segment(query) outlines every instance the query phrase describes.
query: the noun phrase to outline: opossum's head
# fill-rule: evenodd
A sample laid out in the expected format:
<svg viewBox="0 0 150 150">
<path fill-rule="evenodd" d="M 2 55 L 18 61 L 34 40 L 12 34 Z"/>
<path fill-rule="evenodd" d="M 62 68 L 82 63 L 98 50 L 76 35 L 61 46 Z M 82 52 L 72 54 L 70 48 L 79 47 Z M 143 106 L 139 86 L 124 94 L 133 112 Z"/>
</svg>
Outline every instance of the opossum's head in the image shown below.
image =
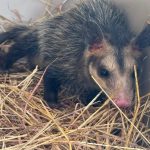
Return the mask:
<svg viewBox="0 0 150 150">
<path fill-rule="evenodd" d="M 139 50 L 138 50 L 131 44 L 127 45 L 121 49 L 116 48 L 118 47 L 113 46 L 108 42 L 105 40 L 101 41 L 103 42 L 92 44 L 94 45 L 90 46 L 85 54 L 85 58 L 86 56 L 89 60 L 88 65 L 89 72 L 96 80 L 107 93 L 109 95 L 110 95 L 115 104 L 119 107 L 122 108 L 130 107 L 132 104 L 134 97 L 135 81 L 134 70 L 134 66 L 135 64 L 138 68 L 138 61 L 140 54 Z"/>
</svg>

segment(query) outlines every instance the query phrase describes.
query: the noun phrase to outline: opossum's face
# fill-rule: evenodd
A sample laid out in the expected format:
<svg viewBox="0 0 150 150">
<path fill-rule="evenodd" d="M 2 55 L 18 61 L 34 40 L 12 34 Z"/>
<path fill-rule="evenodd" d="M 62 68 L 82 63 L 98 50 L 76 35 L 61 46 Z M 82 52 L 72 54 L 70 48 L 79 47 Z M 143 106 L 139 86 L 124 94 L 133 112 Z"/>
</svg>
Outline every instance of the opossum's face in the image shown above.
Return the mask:
<svg viewBox="0 0 150 150">
<path fill-rule="evenodd" d="M 98 45 L 98 44 L 95 45 L 90 48 L 88 54 L 85 56 L 89 57 L 89 70 L 90 74 L 94 77 L 99 84 L 107 93 L 118 107 L 123 108 L 130 107 L 133 101 L 134 97 L 135 86 L 134 69 L 134 65 L 138 66 L 137 61 L 137 60 L 139 56 L 139 52 L 131 47 L 132 46 L 127 46 L 122 49 L 120 53 L 118 52 L 117 48 L 114 47 L 110 45 L 105 41 L 103 43 Z"/>
</svg>

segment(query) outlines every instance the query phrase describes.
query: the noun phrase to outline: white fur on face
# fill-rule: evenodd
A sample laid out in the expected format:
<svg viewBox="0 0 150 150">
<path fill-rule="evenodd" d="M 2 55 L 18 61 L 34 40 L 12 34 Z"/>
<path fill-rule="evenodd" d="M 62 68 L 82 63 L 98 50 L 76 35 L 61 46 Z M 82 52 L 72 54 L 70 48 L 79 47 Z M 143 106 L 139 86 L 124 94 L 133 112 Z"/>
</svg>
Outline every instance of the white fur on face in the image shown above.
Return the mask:
<svg viewBox="0 0 150 150">
<path fill-rule="evenodd" d="M 98 75 L 98 71 L 96 66 L 94 66 L 94 63 L 91 63 L 89 67 L 89 70 L 91 74 L 97 81 L 105 91 L 109 94 L 119 107 L 125 107 L 130 106 L 133 100 L 134 96 L 134 80 L 132 77 L 134 66 L 136 63 L 136 57 L 133 56 L 136 54 L 132 55 L 132 50 L 128 47 L 124 49 L 124 65 L 123 70 L 120 70 L 120 67 L 116 58 L 115 53 L 112 52 L 112 51 L 101 60 L 100 61 L 99 66 L 103 66 L 110 72 L 110 76 L 109 78 L 105 78 L 101 77 Z"/>
</svg>

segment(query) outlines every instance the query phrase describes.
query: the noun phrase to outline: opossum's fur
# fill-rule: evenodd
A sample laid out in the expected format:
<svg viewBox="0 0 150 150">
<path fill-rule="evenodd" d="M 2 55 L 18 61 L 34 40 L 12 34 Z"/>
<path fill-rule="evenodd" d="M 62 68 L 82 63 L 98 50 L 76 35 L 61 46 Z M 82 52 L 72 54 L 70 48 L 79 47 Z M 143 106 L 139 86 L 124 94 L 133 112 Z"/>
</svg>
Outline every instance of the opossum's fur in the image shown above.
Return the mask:
<svg viewBox="0 0 150 150">
<path fill-rule="evenodd" d="M 137 38 L 136 37 L 135 44 L 136 46 L 141 49 L 150 48 L 150 24 L 147 24 Z"/>
<path fill-rule="evenodd" d="M 4 43 L 6 40 L 8 44 L 9 42 L 13 42 L 9 49 L 9 51 L 4 48 L 1 48 L 2 57 L 0 61 L 0 65 L 5 69 L 9 69 L 14 62 L 20 58 L 24 56 L 28 56 L 31 67 L 35 66 L 37 63 L 42 69 L 49 65 L 46 73 L 44 79 L 44 98 L 50 103 L 55 103 L 57 100 L 57 93 L 60 85 L 64 85 L 74 93 L 80 95 L 80 96 L 84 103 L 88 103 L 99 90 L 98 86 L 94 82 L 90 76 L 89 65 L 93 66 L 94 63 L 96 68 L 98 68 L 97 65 L 102 58 L 107 55 L 112 55 L 117 62 L 120 70 L 124 70 L 126 66 L 124 63 L 124 59 L 125 53 L 123 49 L 129 47 L 129 44 L 132 48 L 132 40 L 134 36 L 132 32 L 130 31 L 127 18 L 121 10 L 111 3 L 105 0 L 90 0 L 81 4 L 65 13 L 52 19 L 49 19 L 34 27 L 15 27 L 9 31 L 1 34 L 0 37 L 0 43 Z M 103 50 L 101 51 L 99 50 L 104 47 L 106 46 L 111 47 L 109 52 Z M 128 83 L 132 85 L 127 89 L 134 91 L 132 83 Z M 113 82 L 108 80 L 106 85 L 109 90 L 114 91 L 108 88 L 109 83 Z M 130 59 L 136 59 L 132 62 L 137 64 L 136 56 Z M 96 44 L 100 47 L 94 46 L 92 46 Z M 137 52 L 134 51 L 132 55 Z M 99 53 L 98 55 L 95 53 Z"/>
<path fill-rule="evenodd" d="M 18 26 L 14 27 L 7 32 L 2 33 L 0 36 L 0 56 L 0 60 L 1 64 L 0 68 L 5 69 L 9 69 L 13 64 L 16 61 L 20 58 L 26 56 L 30 56 L 30 53 L 34 53 L 38 48 L 37 31 L 36 33 L 34 29 L 31 29 L 25 26 Z M 9 46 L 9 50 L 8 48 Z"/>
</svg>

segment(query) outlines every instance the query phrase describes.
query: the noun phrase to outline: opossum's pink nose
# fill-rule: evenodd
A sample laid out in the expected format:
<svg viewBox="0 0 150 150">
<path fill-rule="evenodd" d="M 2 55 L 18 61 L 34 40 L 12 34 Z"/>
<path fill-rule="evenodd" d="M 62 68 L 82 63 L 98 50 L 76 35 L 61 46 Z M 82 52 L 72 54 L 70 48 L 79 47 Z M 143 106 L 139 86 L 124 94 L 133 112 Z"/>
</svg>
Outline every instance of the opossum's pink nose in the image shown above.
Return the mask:
<svg viewBox="0 0 150 150">
<path fill-rule="evenodd" d="M 131 106 L 131 104 L 130 100 L 126 99 L 115 99 L 114 101 L 117 106 L 121 108 L 126 108 Z"/>
</svg>

